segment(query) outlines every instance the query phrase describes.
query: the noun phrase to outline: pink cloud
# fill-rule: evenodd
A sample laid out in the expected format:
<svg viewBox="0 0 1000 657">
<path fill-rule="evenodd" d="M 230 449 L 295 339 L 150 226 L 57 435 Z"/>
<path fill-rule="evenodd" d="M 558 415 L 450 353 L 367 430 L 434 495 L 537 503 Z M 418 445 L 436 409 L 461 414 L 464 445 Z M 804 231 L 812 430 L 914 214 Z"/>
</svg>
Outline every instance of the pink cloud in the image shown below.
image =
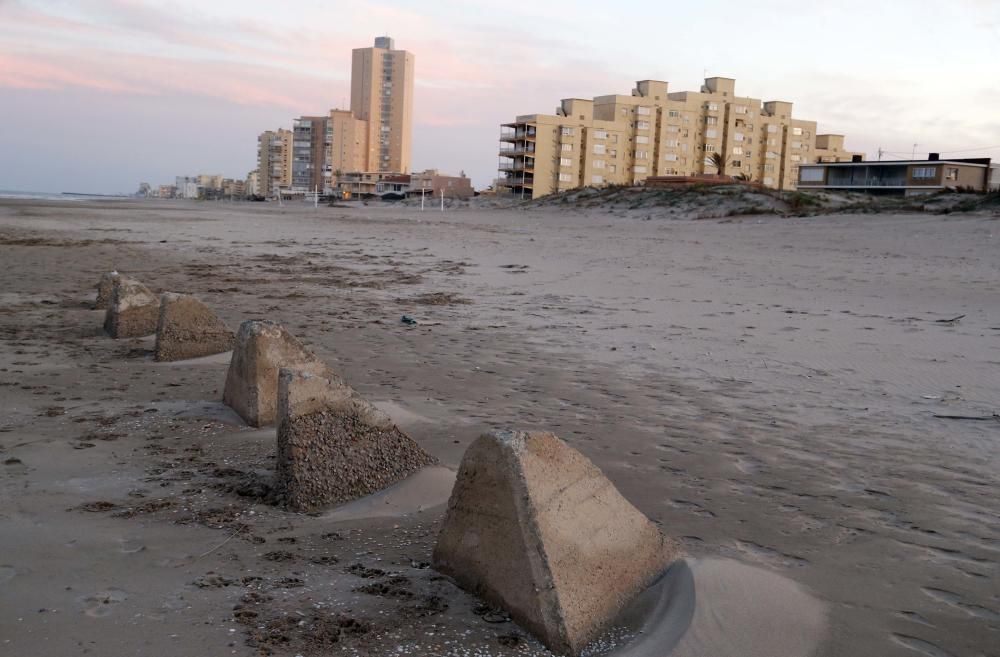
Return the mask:
<svg viewBox="0 0 1000 657">
<path fill-rule="evenodd" d="M 190 96 L 216 99 L 237 104 L 280 108 L 291 116 L 317 113 L 341 104 L 349 94 L 350 48 L 368 45 L 347 34 L 329 34 L 334 25 L 332 9 L 321 9 L 311 26 L 290 30 L 245 18 L 226 21 L 129 0 L 97 0 L 88 6 L 88 20 L 67 19 L 44 11 L 18 7 L 17 21 L 45 32 L 45 36 L 23 50 L 0 46 L 0 87 L 44 89 L 82 87 L 109 92 L 178 97 Z M 486 36 L 493 31 L 472 29 L 458 33 L 418 12 L 359 2 L 347 14 L 352 31 L 375 30 L 378 25 L 406 26 L 396 44 L 416 54 L 416 85 L 415 122 L 429 126 L 455 126 L 499 123 L 517 114 L 551 112 L 562 95 L 577 95 L 592 88 L 597 93 L 628 92 L 628 86 L 596 62 L 563 62 L 569 48 L 556 41 L 539 41 L 513 29 L 506 33 L 501 57 L 495 39 Z M 159 45 L 164 54 L 144 54 L 133 51 L 144 40 Z M 516 71 L 534 71 L 530 79 L 517 75 Z M 158 52 L 156 46 L 143 52 Z"/>
</svg>

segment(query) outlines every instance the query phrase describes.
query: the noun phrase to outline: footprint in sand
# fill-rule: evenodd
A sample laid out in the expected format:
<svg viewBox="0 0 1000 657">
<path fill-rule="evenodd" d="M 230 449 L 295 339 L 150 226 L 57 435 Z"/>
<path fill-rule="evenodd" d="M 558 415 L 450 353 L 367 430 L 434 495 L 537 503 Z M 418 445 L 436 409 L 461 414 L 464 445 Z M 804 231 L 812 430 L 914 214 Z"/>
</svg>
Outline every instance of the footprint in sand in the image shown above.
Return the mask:
<svg viewBox="0 0 1000 657">
<path fill-rule="evenodd" d="M 93 618 L 100 618 L 108 616 L 113 612 L 116 605 L 126 600 L 128 596 L 125 591 L 117 588 L 111 588 L 95 593 L 83 599 L 85 605 L 84 614 Z"/>
</svg>

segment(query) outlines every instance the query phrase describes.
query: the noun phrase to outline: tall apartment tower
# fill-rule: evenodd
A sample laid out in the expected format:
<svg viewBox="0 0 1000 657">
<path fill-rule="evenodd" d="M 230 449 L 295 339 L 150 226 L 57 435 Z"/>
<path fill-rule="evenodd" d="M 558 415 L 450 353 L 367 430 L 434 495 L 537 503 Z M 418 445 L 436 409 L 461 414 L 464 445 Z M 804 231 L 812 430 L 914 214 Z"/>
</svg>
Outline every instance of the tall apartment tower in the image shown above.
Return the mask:
<svg viewBox="0 0 1000 657">
<path fill-rule="evenodd" d="M 351 111 L 355 118 L 367 122 L 366 150 L 363 170 L 372 172 L 385 171 L 408 173 L 411 169 L 412 119 L 414 63 L 414 55 L 404 50 L 395 50 L 393 39 L 386 36 L 375 38 L 374 47 L 354 49 L 352 59 L 351 98 Z"/>
<path fill-rule="evenodd" d="M 825 158 L 850 160 L 853 153 L 844 149 L 842 135 L 818 135 L 816 122 L 792 117 L 792 102 L 762 100 L 737 95 L 733 78 L 709 77 L 699 91 L 669 92 L 667 81 L 640 80 L 630 95 L 609 95 L 586 99 L 564 99 L 553 115 L 523 115 L 501 127 L 498 188 L 523 197 L 537 197 L 582 186 L 641 185 L 647 176 L 722 174 L 752 180 L 772 189 L 795 190 L 799 166 Z"/>
<path fill-rule="evenodd" d="M 309 192 L 315 189 L 321 191 L 325 190 L 326 157 L 329 144 L 326 116 L 303 116 L 293 121 L 292 180 L 291 185 L 294 190 Z"/>
<path fill-rule="evenodd" d="M 286 189 L 292 185 L 293 160 L 293 132 L 285 129 L 281 129 L 274 131 L 265 131 L 258 136 L 258 186 L 260 195 L 269 198 L 276 196 L 279 189 Z"/>
</svg>

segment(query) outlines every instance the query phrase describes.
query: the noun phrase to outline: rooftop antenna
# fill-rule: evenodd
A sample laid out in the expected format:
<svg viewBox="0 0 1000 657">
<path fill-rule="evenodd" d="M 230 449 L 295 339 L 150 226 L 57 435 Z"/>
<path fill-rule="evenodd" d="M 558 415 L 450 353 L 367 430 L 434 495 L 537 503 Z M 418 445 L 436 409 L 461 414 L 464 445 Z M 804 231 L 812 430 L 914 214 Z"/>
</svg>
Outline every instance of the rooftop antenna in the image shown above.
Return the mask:
<svg viewBox="0 0 1000 657">
<path fill-rule="evenodd" d="M 880 145 L 877 152 L 878 160 L 878 161 L 882 161 L 882 157 L 885 152 Z"/>
<path fill-rule="evenodd" d="M 915 143 L 913 145 L 913 149 L 911 155 L 911 160 L 914 160 L 915 158 L 915 153 L 916 149 L 919 144 Z"/>
</svg>

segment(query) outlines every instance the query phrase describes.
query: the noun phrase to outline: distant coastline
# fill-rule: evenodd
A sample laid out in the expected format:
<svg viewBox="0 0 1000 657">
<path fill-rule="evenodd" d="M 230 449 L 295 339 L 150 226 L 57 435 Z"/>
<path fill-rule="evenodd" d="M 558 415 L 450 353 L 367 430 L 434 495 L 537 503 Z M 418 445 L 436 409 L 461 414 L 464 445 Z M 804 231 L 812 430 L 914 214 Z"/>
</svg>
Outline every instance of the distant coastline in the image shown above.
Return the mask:
<svg viewBox="0 0 1000 657">
<path fill-rule="evenodd" d="M 56 193 L 52 192 L 37 192 L 17 190 L 10 190 L 0 189 L 0 198 L 15 199 L 50 200 L 75 201 L 90 199 L 106 199 L 129 198 L 129 196 L 122 194 L 98 194 L 67 192 Z"/>
</svg>

